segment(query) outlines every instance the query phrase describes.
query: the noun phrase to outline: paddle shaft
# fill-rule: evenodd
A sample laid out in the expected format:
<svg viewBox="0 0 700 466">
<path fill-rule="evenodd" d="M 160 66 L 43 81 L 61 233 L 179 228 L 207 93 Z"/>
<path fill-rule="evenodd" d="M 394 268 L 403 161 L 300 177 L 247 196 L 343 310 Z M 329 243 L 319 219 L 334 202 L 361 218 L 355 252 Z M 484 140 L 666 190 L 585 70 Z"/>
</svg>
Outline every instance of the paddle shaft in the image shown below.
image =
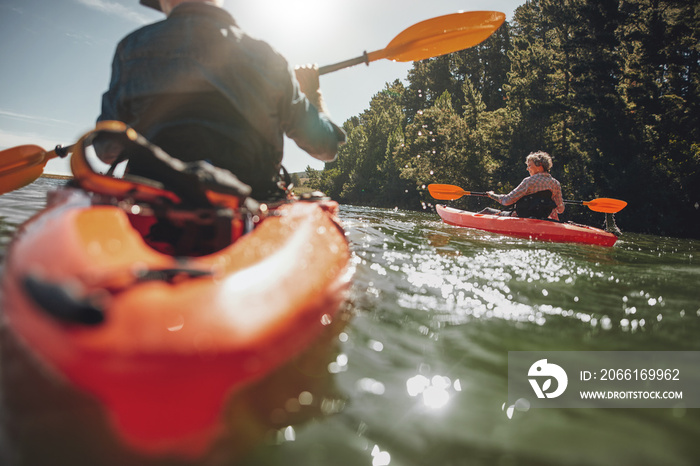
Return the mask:
<svg viewBox="0 0 700 466">
<path fill-rule="evenodd" d="M 430 184 L 428 188 L 430 195 L 439 200 L 455 200 L 467 195 L 473 196 L 488 197 L 488 193 L 480 192 L 472 192 L 464 190 L 458 186 L 446 184 Z M 568 200 L 563 200 L 564 203 L 578 205 L 583 205 L 596 212 L 612 213 L 616 213 L 623 209 L 628 203 L 617 199 L 605 198 L 598 198 L 590 201 Z"/>
<path fill-rule="evenodd" d="M 466 195 L 482 197 L 489 197 L 488 193 L 484 192 L 475 192 L 471 191 L 467 192 L 466 191 L 461 195 Z M 563 203 L 567 204 L 582 205 L 586 205 L 591 202 L 590 201 L 568 200 L 563 200 Z"/>
<path fill-rule="evenodd" d="M 40 156 L 41 160 L 39 160 L 35 163 L 37 164 L 41 163 L 44 164 L 53 159 L 57 157 L 61 158 L 65 158 L 69 154 L 72 152 L 73 145 L 66 146 L 58 145 L 52 150 L 45 152 Z"/>
<path fill-rule="evenodd" d="M 370 62 L 368 53 L 364 52 L 362 56 L 329 65 L 326 65 L 319 68 L 319 75 L 322 75 L 360 64 L 365 63 L 368 67 Z"/>
</svg>

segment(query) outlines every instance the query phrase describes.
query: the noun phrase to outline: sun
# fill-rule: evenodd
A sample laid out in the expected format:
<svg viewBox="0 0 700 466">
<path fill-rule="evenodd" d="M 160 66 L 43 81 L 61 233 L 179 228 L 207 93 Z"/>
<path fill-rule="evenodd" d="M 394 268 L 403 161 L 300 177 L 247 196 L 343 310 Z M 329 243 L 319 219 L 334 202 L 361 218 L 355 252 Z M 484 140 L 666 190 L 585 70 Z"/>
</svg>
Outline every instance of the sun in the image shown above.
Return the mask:
<svg viewBox="0 0 700 466">
<path fill-rule="evenodd" d="M 309 28 L 318 27 L 322 23 L 328 20 L 333 10 L 336 9 L 339 2 L 331 0 L 302 0 L 298 1 L 280 0 L 256 0 L 257 7 L 263 7 L 272 21 L 278 23 L 282 27 L 292 27 L 299 30 Z"/>
<path fill-rule="evenodd" d="M 255 26 L 259 25 L 265 28 L 269 34 L 277 35 L 296 36 L 292 40 L 302 39 L 306 37 L 315 37 L 316 40 L 331 29 L 333 20 L 342 2 L 338 0 L 259 0 L 243 2 L 235 2 L 230 0 L 226 5 L 235 17 L 240 16 L 242 21 L 245 16 L 245 22 Z"/>
</svg>

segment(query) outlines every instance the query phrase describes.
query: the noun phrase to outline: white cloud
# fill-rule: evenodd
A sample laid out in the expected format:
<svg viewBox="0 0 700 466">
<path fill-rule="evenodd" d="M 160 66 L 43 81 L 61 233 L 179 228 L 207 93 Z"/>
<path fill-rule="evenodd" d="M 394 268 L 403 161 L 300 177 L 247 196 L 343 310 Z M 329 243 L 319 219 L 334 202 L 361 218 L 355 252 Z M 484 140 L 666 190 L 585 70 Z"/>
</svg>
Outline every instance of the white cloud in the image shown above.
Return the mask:
<svg viewBox="0 0 700 466">
<path fill-rule="evenodd" d="M 3 117 L 18 120 L 25 121 L 29 121 L 36 122 L 44 124 L 68 124 L 73 125 L 70 122 L 63 120 L 41 117 L 37 117 L 4 110 L 0 109 L 0 117 Z"/>
<path fill-rule="evenodd" d="M 110 0 L 75 0 L 79 3 L 85 6 L 109 15 L 119 16 L 124 19 L 140 24 L 145 24 L 153 22 L 152 18 L 128 7 Z M 136 2 L 133 3 L 136 7 L 141 8 Z"/>
</svg>

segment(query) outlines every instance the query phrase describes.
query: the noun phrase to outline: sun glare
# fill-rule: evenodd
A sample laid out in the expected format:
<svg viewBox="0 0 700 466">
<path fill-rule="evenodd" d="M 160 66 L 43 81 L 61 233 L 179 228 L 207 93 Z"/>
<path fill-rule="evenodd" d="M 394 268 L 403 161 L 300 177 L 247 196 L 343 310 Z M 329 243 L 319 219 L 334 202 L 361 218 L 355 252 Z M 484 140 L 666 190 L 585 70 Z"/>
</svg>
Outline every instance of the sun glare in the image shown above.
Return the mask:
<svg viewBox="0 0 700 466">
<path fill-rule="evenodd" d="M 265 14 L 266 17 L 276 30 L 292 33 L 317 34 L 319 30 L 324 28 L 338 5 L 338 1 L 326 0 L 301 0 L 293 2 L 286 0 L 256 0 L 255 7 L 261 14 Z"/>
<path fill-rule="evenodd" d="M 257 0 L 244 2 L 231 1 L 225 6 L 239 22 L 242 29 L 252 36 L 266 41 L 281 53 L 295 65 L 333 60 L 337 53 L 338 37 L 348 32 L 339 31 L 339 25 L 347 20 L 341 13 L 349 3 L 341 0 L 298 0 L 293 2 L 288 0 Z"/>
</svg>

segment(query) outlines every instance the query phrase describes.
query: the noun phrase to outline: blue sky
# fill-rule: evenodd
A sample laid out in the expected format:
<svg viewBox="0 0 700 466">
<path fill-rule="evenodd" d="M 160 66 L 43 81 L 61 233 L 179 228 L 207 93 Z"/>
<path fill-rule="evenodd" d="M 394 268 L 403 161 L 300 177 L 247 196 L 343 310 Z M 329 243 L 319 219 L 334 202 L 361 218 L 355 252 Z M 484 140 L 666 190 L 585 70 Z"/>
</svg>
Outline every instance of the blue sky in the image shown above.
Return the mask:
<svg viewBox="0 0 700 466">
<path fill-rule="evenodd" d="M 139 5 L 137 0 L 1 0 L 0 6 L 0 149 L 26 144 L 37 144 L 48 150 L 58 144 L 69 145 L 92 127 L 100 111 L 101 96 L 109 82 L 112 56 L 118 41 L 128 33 L 144 25 L 165 18 L 162 14 Z M 251 35 L 265 40 L 282 53 L 292 65 L 308 63 L 330 64 L 384 48 L 394 36 L 412 24 L 429 18 L 459 11 L 492 10 L 505 12 L 508 20 L 523 0 L 227 0 L 224 5 L 232 14 L 242 28 Z M 339 71 L 321 77 L 321 89 L 332 117 L 339 124 L 367 108 L 371 97 L 382 89 L 385 83 L 405 78 L 411 64 L 379 61 Z M 323 165 L 296 147 L 292 141 L 286 140 L 284 165 L 292 172 L 303 171 L 308 165 L 320 170 Z M 47 173 L 70 173 L 66 161 L 55 160 L 46 167 Z"/>
</svg>

